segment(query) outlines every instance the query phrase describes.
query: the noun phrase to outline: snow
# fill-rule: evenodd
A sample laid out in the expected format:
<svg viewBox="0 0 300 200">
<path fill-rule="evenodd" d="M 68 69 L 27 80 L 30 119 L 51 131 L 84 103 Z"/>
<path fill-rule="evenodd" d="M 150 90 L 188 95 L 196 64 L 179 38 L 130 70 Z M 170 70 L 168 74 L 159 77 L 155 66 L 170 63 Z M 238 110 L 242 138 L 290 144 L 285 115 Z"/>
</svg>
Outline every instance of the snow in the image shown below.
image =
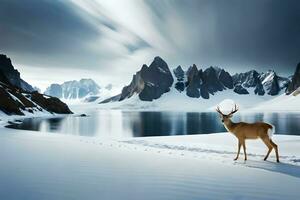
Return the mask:
<svg viewBox="0 0 300 200">
<path fill-rule="evenodd" d="M 10 96 L 13 100 L 18 102 L 22 105 L 24 106 L 24 104 L 16 97 L 8 91 L 7 91 Z"/>
<path fill-rule="evenodd" d="M 233 161 L 236 149 L 236 139 L 228 133 L 221 133 L 205 135 L 137 138 L 125 138 L 118 140 L 61 135 L 45 133 L 39 134 L 28 131 L 19 131 L 10 129 L 0 128 L 0 157 L 2 161 L 0 167 L 0 199 L 92 199 L 112 200 L 119 199 L 152 199 L 174 199 L 178 200 L 201 199 L 293 199 L 298 199 L 300 193 L 298 187 L 300 183 L 300 140 L 298 136 L 287 136 L 275 135 L 273 139 L 278 144 L 282 163 L 275 163 L 274 151 L 267 162 L 262 160 L 267 150 L 259 140 L 247 142 L 249 156 L 247 163 L 242 160 Z"/>
<path fill-rule="evenodd" d="M 167 73 L 165 70 L 160 67 L 158 67 L 159 71 L 163 73 Z"/>
<path fill-rule="evenodd" d="M 192 98 L 187 96 L 184 91 L 181 93 L 174 88 L 171 88 L 171 91 L 164 94 L 158 99 L 150 102 L 145 101 L 141 101 L 137 95 L 132 96 L 132 97 L 119 102 L 112 102 L 104 104 L 100 104 L 98 108 L 105 109 L 113 109 L 132 110 L 136 110 L 167 111 L 182 111 L 201 112 L 214 111 L 216 107 L 222 100 L 230 98 L 231 99 L 238 104 L 240 109 L 243 110 L 251 108 L 256 104 L 275 98 L 268 95 L 263 96 L 253 95 L 240 95 L 236 93 L 229 89 L 221 92 L 219 92 L 214 95 L 210 95 L 210 99 L 196 98 Z M 249 93 L 252 94 L 254 93 L 254 89 L 250 88 L 252 89 L 248 89 Z"/>
<path fill-rule="evenodd" d="M 270 73 L 262 82 L 263 86 L 266 82 L 272 81 L 274 78 L 274 74 L 275 76 L 274 72 L 270 72 Z"/>
<path fill-rule="evenodd" d="M 283 94 L 270 100 L 265 102 L 262 102 L 256 106 L 250 109 L 252 111 L 264 111 L 283 112 L 299 112 L 300 110 L 300 95 L 295 96 L 291 94 L 292 95 L 287 95 Z"/>
</svg>

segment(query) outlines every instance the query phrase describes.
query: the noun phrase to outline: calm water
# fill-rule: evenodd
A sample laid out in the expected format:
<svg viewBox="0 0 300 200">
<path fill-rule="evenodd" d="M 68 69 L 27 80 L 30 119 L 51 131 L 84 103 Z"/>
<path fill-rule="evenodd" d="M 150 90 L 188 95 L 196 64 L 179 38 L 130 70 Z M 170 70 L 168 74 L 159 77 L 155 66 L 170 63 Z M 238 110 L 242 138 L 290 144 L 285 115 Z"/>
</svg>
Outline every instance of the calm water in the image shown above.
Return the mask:
<svg viewBox="0 0 300 200">
<path fill-rule="evenodd" d="M 120 137 L 129 137 L 158 136 L 197 134 L 204 134 L 225 131 L 217 113 L 204 113 L 182 112 L 145 112 L 131 111 L 109 110 L 97 110 L 87 113 L 89 117 L 81 117 L 74 115 L 70 115 L 65 117 L 45 119 L 41 118 L 26 119 L 20 124 L 16 124 L 9 126 L 12 128 L 28 130 L 53 132 L 55 133 L 101 137 L 111 137 L 115 138 Z M 242 114 L 243 115 L 236 114 L 233 119 L 233 121 L 237 121 L 242 120 L 248 122 L 263 121 L 271 123 L 276 126 L 276 134 L 281 134 L 300 135 L 300 114 L 296 113 L 260 113 L 256 114 L 252 113 Z"/>
</svg>

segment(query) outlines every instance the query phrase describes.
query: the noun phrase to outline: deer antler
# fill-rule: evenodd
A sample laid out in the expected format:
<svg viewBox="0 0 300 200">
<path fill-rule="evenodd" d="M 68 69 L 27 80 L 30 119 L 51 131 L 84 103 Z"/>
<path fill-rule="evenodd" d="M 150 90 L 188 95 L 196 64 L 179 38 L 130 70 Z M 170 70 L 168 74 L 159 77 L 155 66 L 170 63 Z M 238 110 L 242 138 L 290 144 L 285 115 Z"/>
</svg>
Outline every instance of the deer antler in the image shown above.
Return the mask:
<svg viewBox="0 0 300 200">
<path fill-rule="evenodd" d="M 216 110 L 219 114 L 224 115 L 220 110 L 218 105 L 216 109 Z"/>
<path fill-rule="evenodd" d="M 236 104 L 235 105 L 234 109 L 232 109 L 232 111 L 227 115 L 231 115 L 237 112 L 238 110 L 238 108 Z"/>
</svg>

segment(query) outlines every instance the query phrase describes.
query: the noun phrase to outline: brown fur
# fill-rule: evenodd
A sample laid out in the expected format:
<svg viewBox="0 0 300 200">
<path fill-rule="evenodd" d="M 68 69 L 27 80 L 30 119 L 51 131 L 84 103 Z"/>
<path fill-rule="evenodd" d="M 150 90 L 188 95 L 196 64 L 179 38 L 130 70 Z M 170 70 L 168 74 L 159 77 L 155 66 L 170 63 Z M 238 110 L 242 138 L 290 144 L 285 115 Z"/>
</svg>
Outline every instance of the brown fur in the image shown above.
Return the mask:
<svg viewBox="0 0 300 200">
<path fill-rule="evenodd" d="M 235 110 L 230 113 L 231 114 L 226 115 L 222 114 L 222 113 L 218 108 L 217 110 L 220 114 L 223 123 L 225 128 L 234 135 L 235 135 L 238 140 L 238 149 L 237 154 L 234 160 L 237 160 L 239 156 L 241 146 L 243 146 L 245 160 L 247 160 L 246 147 L 245 139 L 256 139 L 260 138 L 268 148 L 268 150 L 267 154 L 263 160 L 267 160 L 268 156 L 274 147 L 276 154 L 276 161 L 279 162 L 279 158 L 278 147 L 272 140 L 269 136 L 268 133 L 268 129 L 272 129 L 273 127 L 269 124 L 263 122 L 249 123 L 242 122 L 236 123 L 232 122 L 230 118 L 232 117 L 233 113 L 237 112 L 237 108 L 235 106 Z"/>
</svg>

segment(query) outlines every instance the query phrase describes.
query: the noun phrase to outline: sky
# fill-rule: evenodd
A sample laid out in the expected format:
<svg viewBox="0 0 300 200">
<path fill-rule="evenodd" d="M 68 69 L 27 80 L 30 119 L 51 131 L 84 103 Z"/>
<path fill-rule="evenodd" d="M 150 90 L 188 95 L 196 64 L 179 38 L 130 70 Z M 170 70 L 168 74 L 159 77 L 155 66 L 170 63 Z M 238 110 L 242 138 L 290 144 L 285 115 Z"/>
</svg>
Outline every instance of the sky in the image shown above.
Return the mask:
<svg viewBox="0 0 300 200">
<path fill-rule="evenodd" d="M 129 83 L 133 74 L 141 68 L 142 64 L 150 64 L 155 56 L 160 56 L 168 63 L 170 68 L 174 68 L 180 65 L 186 68 L 195 63 L 200 68 L 206 68 L 210 66 L 219 66 L 233 73 L 254 69 L 261 71 L 272 69 L 285 76 L 293 74 L 296 66 L 300 59 L 300 0 L 251 0 L 245 1 L 233 0 L 69 0 L 0 0 L 0 53 L 8 55 L 12 60 L 15 67 L 20 71 L 23 78 L 33 85 L 45 89 L 50 83 L 61 83 L 65 81 L 83 78 L 91 78 L 97 81 L 102 87 L 111 82 L 117 86 L 123 86 Z"/>
</svg>

